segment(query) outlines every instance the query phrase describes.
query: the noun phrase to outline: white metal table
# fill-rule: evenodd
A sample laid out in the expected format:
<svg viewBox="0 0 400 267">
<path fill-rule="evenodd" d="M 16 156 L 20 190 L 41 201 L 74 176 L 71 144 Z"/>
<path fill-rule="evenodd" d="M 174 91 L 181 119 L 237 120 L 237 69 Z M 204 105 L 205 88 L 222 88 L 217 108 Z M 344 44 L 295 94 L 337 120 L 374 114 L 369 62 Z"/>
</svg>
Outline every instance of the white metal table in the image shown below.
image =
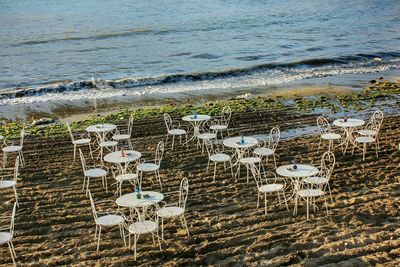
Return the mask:
<svg viewBox="0 0 400 267">
<path fill-rule="evenodd" d="M 193 129 L 193 135 L 185 144 L 195 139 L 200 133 L 200 125 L 205 122 L 211 119 L 211 116 L 207 115 L 189 115 L 182 117 L 182 120 L 190 123 Z"/>
<path fill-rule="evenodd" d="M 345 144 L 345 147 L 343 151 L 343 154 L 345 154 L 349 144 L 354 144 L 353 135 L 352 137 L 355 128 L 362 126 L 366 123 L 364 121 L 360 119 L 356 119 L 348 118 L 345 122 L 344 119 L 338 119 L 333 122 L 333 125 L 343 128 L 345 132 L 346 136 L 342 144 L 341 145 Z"/>
<path fill-rule="evenodd" d="M 125 150 L 123 155 L 122 151 L 118 151 L 112 152 L 104 156 L 104 161 L 111 163 L 116 164 L 122 168 L 122 164 L 125 164 L 124 169 L 126 170 L 128 164 L 137 160 L 141 158 L 141 154 L 139 151 L 131 150 Z"/>
<path fill-rule="evenodd" d="M 293 164 L 289 165 L 284 165 L 277 168 L 276 171 L 278 175 L 289 178 L 290 180 L 290 184 L 293 190 L 292 195 L 287 199 L 289 200 L 294 197 L 296 193 L 300 188 L 300 180 L 312 176 L 317 175 L 319 171 L 318 168 L 315 167 L 311 165 L 303 164 L 296 164 L 297 168 L 298 169 L 293 169 Z"/>
<path fill-rule="evenodd" d="M 142 208 L 145 206 L 146 202 L 151 202 L 158 203 L 164 199 L 164 195 L 161 193 L 153 191 L 142 191 L 141 194 L 142 198 L 138 199 L 137 197 L 137 193 L 136 192 L 123 195 L 117 198 L 116 203 L 117 205 L 121 207 L 131 208 Z"/>
<path fill-rule="evenodd" d="M 244 136 L 243 139 L 244 142 L 241 142 L 242 138 L 243 137 L 237 136 L 239 137 L 231 137 L 223 140 L 223 145 L 227 147 L 235 149 L 236 155 L 236 160 L 234 164 L 231 166 L 238 166 L 235 175 L 235 177 L 239 175 L 240 175 L 240 161 L 247 149 L 248 149 L 257 145 L 258 145 L 258 141 L 257 139 L 252 137 Z"/>
</svg>

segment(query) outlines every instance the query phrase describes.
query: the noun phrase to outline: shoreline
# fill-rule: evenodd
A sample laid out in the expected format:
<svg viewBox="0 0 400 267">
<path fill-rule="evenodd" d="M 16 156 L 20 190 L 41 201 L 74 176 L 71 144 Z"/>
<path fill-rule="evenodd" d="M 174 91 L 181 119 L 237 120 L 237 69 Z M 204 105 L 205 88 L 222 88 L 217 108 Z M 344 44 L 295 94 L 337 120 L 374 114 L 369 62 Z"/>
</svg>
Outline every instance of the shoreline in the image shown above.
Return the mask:
<svg viewBox="0 0 400 267">
<path fill-rule="evenodd" d="M 338 94 L 347 94 L 360 91 L 364 87 L 368 85 L 368 81 L 373 79 L 377 80 L 382 76 L 386 79 L 392 81 L 398 80 L 400 76 L 400 70 L 394 70 L 381 73 L 349 74 L 327 77 L 302 80 L 282 84 L 253 88 L 238 88 L 228 91 L 224 90 L 218 91 L 193 92 L 170 94 L 154 95 L 150 95 L 138 97 L 127 96 L 123 97 L 114 97 L 102 99 L 73 101 L 50 101 L 38 103 L 0 106 L 0 117 L 3 120 L 15 120 L 19 119 L 31 121 L 37 119 L 48 117 L 72 121 L 89 118 L 93 116 L 105 115 L 126 109 L 155 108 L 165 105 L 173 104 L 182 105 L 189 104 L 198 105 L 206 102 L 221 101 L 247 96 L 250 97 L 275 97 L 292 98 L 298 96 L 312 96 Z"/>
</svg>

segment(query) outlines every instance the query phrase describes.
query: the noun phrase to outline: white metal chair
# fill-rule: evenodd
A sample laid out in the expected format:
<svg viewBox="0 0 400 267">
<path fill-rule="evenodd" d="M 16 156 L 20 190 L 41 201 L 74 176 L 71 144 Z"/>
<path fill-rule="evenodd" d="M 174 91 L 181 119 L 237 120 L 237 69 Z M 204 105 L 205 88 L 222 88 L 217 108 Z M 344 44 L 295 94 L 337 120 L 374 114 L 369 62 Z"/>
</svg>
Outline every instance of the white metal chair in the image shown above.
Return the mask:
<svg viewBox="0 0 400 267">
<path fill-rule="evenodd" d="M 107 175 L 108 171 L 102 168 L 104 166 L 95 166 L 97 165 L 89 166 L 92 168 L 87 168 L 86 160 L 80 148 L 79 151 L 81 160 L 82 168 L 84 176 L 83 182 L 83 186 L 82 190 L 84 190 L 86 184 L 86 195 L 88 194 L 89 188 L 89 183 L 91 178 L 100 178 L 102 179 L 103 187 L 105 186 L 106 190 L 106 192 L 108 192 L 107 181 Z"/>
<path fill-rule="evenodd" d="M 277 168 L 276 159 L 275 153 L 279 142 L 280 140 L 280 132 L 279 127 L 276 126 L 271 129 L 268 140 L 259 140 L 259 145 L 256 149 L 255 148 L 253 153 L 257 156 L 261 158 L 261 161 L 266 158 L 266 164 L 268 164 L 268 160 L 271 155 L 273 157 L 275 169 Z"/>
<path fill-rule="evenodd" d="M 17 203 L 14 203 L 13 207 L 12 214 L 11 216 L 4 215 L 0 216 L 0 221 L 2 222 L 11 219 L 10 225 L 8 227 L 4 227 L 0 226 L 0 245 L 5 244 L 7 244 L 11 255 L 12 260 L 14 265 L 16 265 L 15 259 L 16 255 L 13 243 L 14 228 L 15 218 Z"/>
<path fill-rule="evenodd" d="M 164 151 L 164 142 L 160 141 L 157 146 L 155 154 L 155 158 L 154 161 L 144 161 L 138 164 L 137 169 L 139 172 L 140 181 L 142 181 L 143 173 L 145 173 L 154 172 L 156 178 L 159 182 L 161 190 L 162 189 L 162 185 L 161 178 L 159 172 L 159 171 L 163 157 Z"/>
<path fill-rule="evenodd" d="M 201 133 L 197 135 L 197 144 L 198 148 L 200 146 L 202 150 L 202 155 L 204 152 L 204 140 L 216 141 L 217 135 L 215 132 L 210 132 L 209 129 L 213 124 L 213 122 L 206 122 L 202 124 L 202 128 Z"/>
<path fill-rule="evenodd" d="M 168 113 L 165 113 L 164 115 L 164 119 L 167 130 L 166 144 L 167 146 L 169 135 L 173 136 L 172 137 L 172 151 L 174 147 L 175 137 L 175 136 L 179 136 L 180 142 L 181 145 L 182 143 L 182 136 L 185 136 L 185 142 L 187 146 L 187 130 L 181 128 L 184 127 L 180 125 L 179 121 L 173 121 Z"/>
<path fill-rule="evenodd" d="M 378 137 L 378 134 L 382 125 L 384 117 L 384 115 L 382 111 L 378 109 L 379 110 L 375 111 L 371 117 L 370 122 L 361 130 L 360 130 L 356 132 L 362 136 L 365 136 Z M 377 137 L 376 140 L 378 148 L 379 150 L 379 140 Z"/>
<path fill-rule="evenodd" d="M 367 148 L 367 145 L 370 145 L 375 144 L 375 150 L 377 159 L 378 157 L 378 143 L 377 141 L 379 129 L 374 127 L 375 126 L 371 126 L 371 131 L 376 131 L 377 135 L 373 136 L 359 136 L 354 139 L 352 154 L 354 154 L 354 151 L 356 146 L 361 149 L 362 151 L 363 157 L 363 161 L 365 161 L 365 157 Z M 363 145 L 361 146 L 363 147 L 358 147 L 358 145 L 357 144 Z"/>
<path fill-rule="evenodd" d="M 305 184 L 305 186 L 309 185 L 309 188 L 317 188 L 317 189 L 322 186 L 322 187 L 327 188 L 331 199 L 332 204 L 333 203 L 333 199 L 332 197 L 331 190 L 329 182 L 333 172 L 335 165 L 335 154 L 330 151 L 328 151 L 324 153 L 322 157 L 321 162 L 319 173 L 315 176 L 308 177 L 303 180 Z"/>
<path fill-rule="evenodd" d="M 121 131 L 117 130 L 117 134 L 113 135 L 112 139 L 118 142 L 126 141 L 128 144 L 129 149 L 133 149 L 131 141 L 131 137 L 133 125 L 133 117 L 130 117 L 128 121 L 128 125 L 127 132 L 125 133 L 121 133 Z"/>
<path fill-rule="evenodd" d="M 96 209 L 96 205 L 100 204 L 101 203 L 108 203 L 112 204 L 116 202 L 111 200 L 101 201 L 95 203 L 89 190 L 88 192 L 91 204 L 92 211 L 96 226 L 95 233 L 95 239 L 97 239 L 97 250 L 95 251 L 99 251 L 99 247 L 100 243 L 101 235 L 102 228 L 107 227 L 111 227 L 118 226 L 120 231 L 121 239 L 122 237 L 124 241 L 124 245 L 126 245 L 125 239 L 124 228 L 124 224 L 125 220 L 123 216 L 121 216 L 118 212 L 112 211 L 110 210 L 112 209 L 107 209 L 107 212 L 99 213 Z"/>
<path fill-rule="evenodd" d="M 139 178 L 139 176 L 137 168 L 135 173 L 124 169 L 122 169 L 114 175 L 114 177 L 116 181 L 116 191 L 115 195 L 117 195 L 121 196 L 122 192 L 122 185 L 124 182 L 128 182 L 135 187 L 137 186 L 141 187 L 141 181 Z"/>
<path fill-rule="evenodd" d="M 190 236 L 189 231 L 186 220 L 184 215 L 185 211 L 187 198 L 189 193 L 189 184 L 187 178 L 182 178 L 180 185 L 180 189 L 179 191 L 164 193 L 164 195 L 174 195 L 178 194 L 178 201 L 173 203 L 167 203 L 164 207 L 160 208 L 157 212 L 158 217 L 161 218 L 161 238 L 164 239 L 164 219 L 176 218 L 179 217 L 182 225 L 186 230 L 188 236 Z"/>
<path fill-rule="evenodd" d="M 229 106 L 225 106 L 222 110 L 220 115 L 219 118 L 215 119 L 213 123 L 210 128 L 212 130 L 218 135 L 218 133 L 221 133 L 221 137 L 222 141 L 224 139 L 223 134 L 224 131 L 226 131 L 229 137 L 229 131 L 228 129 L 231 118 L 232 112 L 230 107 Z"/>
<path fill-rule="evenodd" d="M 13 153 L 18 153 L 18 157 L 19 156 L 21 161 L 21 165 L 24 166 L 25 162 L 23 155 L 23 146 L 24 140 L 25 128 L 22 128 L 20 135 L 20 141 L 19 145 L 14 145 L 13 141 L 12 143 L 11 141 L 11 145 L 6 145 L 6 146 L 2 148 L 3 154 L 3 168 L 5 168 L 7 163 L 8 154 Z M 6 140 L 3 144 L 7 144 Z"/>
<path fill-rule="evenodd" d="M 159 231 L 159 221 L 157 213 L 159 206 L 155 203 L 151 201 L 141 201 L 141 207 L 134 208 L 135 217 L 134 217 L 132 222 L 125 222 L 125 227 L 128 231 L 129 248 L 131 248 L 131 235 L 134 235 L 134 242 L 133 246 L 134 254 L 134 260 L 138 259 L 137 258 L 137 241 L 141 235 L 150 234 L 152 235 L 153 243 L 155 245 L 154 237 L 156 237 L 159 245 L 160 251 L 162 251 L 160 238 Z"/>
<path fill-rule="evenodd" d="M 267 205 L 268 203 L 267 194 L 277 193 L 279 204 L 281 204 L 281 196 L 283 197 L 283 201 L 288 211 L 289 211 L 287 200 L 285 194 L 286 183 L 284 179 L 281 179 L 282 183 L 278 183 L 278 177 L 273 172 L 269 171 L 265 172 L 261 172 L 259 168 L 254 164 L 250 164 L 249 167 L 254 178 L 257 186 L 258 192 L 257 204 L 257 208 L 259 208 L 260 196 L 264 193 L 265 204 L 264 211 L 266 216 L 268 208 Z"/>
<path fill-rule="evenodd" d="M 104 150 L 106 149 L 111 152 L 112 151 L 117 151 L 117 149 L 118 141 L 108 140 L 106 135 L 103 135 L 100 137 L 101 139 L 99 143 L 100 151 L 99 157 L 98 157 L 103 163 L 104 155 Z"/>
<path fill-rule="evenodd" d="M 91 158 L 92 157 L 93 157 L 92 153 L 91 144 L 91 140 L 90 135 L 81 135 L 79 139 L 75 139 L 70 126 L 68 122 L 66 122 L 66 126 L 70 135 L 72 143 L 74 147 L 73 155 L 74 163 L 76 159 L 77 148 L 79 147 L 88 146 L 89 148 Z"/>
<path fill-rule="evenodd" d="M 317 210 L 316 199 L 321 198 L 323 198 L 326 209 L 327 216 L 328 214 L 328 206 L 326 198 L 326 188 L 327 188 L 326 184 L 320 183 L 322 184 L 314 184 L 314 187 L 304 188 L 305 183 L 302 183 L 301 185 L 303 189 L 301 189 L 295 192 L 295 200 L 294 215 L 297 215 L 299 199 L 301 199 L 305 200 L 306 204 L 307 220 L 309 220 L 309 216 L 311 205 L 313 208 L 314 213 Z"/>
<path fill-rule="evenodd" d="M 224 164 L 224 168 L 226 171 L 226 163 L 228 163 L 229 161 L 232 178 L 233 176 L 232 163 L 232 159 L 230 155 L 223 153 L 223 146 L 214 145 L 218 147 L 214 148 L 213 143 L 209 140 L 204 140 L 204 142 L 208 156 L 208 161 L 207 166 L 206 173 L 208 173 L 210 162 L 214 162 L 214 168 L 213 181 L 215 181 L 217 164 L 219 163 L 223 163 Z"/>
<path fill-rule="evenodd" d="M 17 187 L 17 183 L 19 167 L 19 157 L 18 155 L 15 161 L 14 172 L 12 175 L 4 175 L 0 177 L 0 189 L 12 188 L 14 192 L 15 198 L 15 202 L 19 207 L 18 197 L 16 187 Z M 12 176 L 12 179 L 5 179 L 6 177 L 10 177 L 8 176 Z"/>
<path fill-rule="evenodd" d="M 318 153 L 319 151 L 321 146 L 322 140 L 326 140 L 329 142 L 328 147 L 328 151 L 334 150 L 334 141 L 340 141 L 342 137 L 341 135 L 333 132 L 331 127 L 329 123 L 326 118 L 322 117 L 318 117 L 317 120 L 317 124 L 320 136 L 320 139 L 318 149 Z"/>
</svg>

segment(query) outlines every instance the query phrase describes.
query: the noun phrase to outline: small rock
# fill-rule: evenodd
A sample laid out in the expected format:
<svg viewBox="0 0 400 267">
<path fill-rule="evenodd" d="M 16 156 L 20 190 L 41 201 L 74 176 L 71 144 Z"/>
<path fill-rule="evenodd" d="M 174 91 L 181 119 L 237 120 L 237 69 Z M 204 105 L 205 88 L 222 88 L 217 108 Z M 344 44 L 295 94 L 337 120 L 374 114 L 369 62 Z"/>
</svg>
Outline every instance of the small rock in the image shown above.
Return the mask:
<svg viewBox="0 0 400 267">
<path fill-rule="evenodd" d="M 40 119 L 33 121 L 32 125 L 36 126 L 41 125 L 46 125 L 52 123 L 56 122 L 55 121 L 55 119 L 51 118 L 40 118 Z"/>
<path fill-rule="evenodd" d="M 370 80 L 369 83 L 373 83 L 372 84 L 376 83 L 376 80 Z"/>
</svg>

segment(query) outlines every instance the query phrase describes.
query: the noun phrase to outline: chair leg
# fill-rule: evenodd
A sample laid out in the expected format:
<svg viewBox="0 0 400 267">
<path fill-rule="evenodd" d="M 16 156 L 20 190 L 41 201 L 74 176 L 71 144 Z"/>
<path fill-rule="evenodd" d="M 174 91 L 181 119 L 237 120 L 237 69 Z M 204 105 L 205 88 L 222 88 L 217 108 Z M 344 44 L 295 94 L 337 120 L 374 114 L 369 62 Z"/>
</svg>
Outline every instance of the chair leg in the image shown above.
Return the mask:
<svg viewBox="0 0 400 267">
<path fill-rule="evenodd" d="M 89 146 L 90 157 L 93 159 L 93 152 L 91 146 L 90 142 L 88 146 Z"/>
<path fill-rule="evenodd" d="M 99 250 L 99 246 L 101 235 L 101 230 L 102 228 L 100 224 L 99 229 L 98 238 L 97 249 L 97 253 Z"/>
<path fill-rule="evenodd" d="M 172 151 L 174 148 L 174 143 L 175 135 L 172 135 Z"/>
<path fill-rule="evenodd" d="M 136 249 L 137 245 L 137 240 L 138 238 L 136 234 L 134 236 L 134 260 L 138 259 L 137 258 L 137 253 Z"/>
<path fill-rule="evenodd" d="M 364 143 L 363 146 L 363 161 L 365 161 L 366 147 L 366 143 Z"/>
<path fill-rule="evenodd" d="M 159 170 L 156 171 L 156 176 L 159 182 L 161 190 L 162 188 L 163 190 L 161 179 L 159 172 Z"/>
<path fill-rule="evenodd" d="M 186 229 L 188 236 L 190 236 L 189 230 L 187 224 L 186 220 L 184 215 L 182 215 L 182 219 L 183 219 L 184 226 Z"/>
<path fill-rule="evenodd" d="M 73 162 L 77 161 L 76 160 L 76 148 L 77 148 L 76 144 L 74 144 L 73 153 Z"/>
<path fill-rule="evenodd" d="M 267 215 L 267 195 L 265 192 L 264 196 L 265 200 L 265 215 Z"/>
<path fill-rule="evenodd" d="M 7 160 L 7 153 L 5 152 L 3 152 L 3 168 L 7 167 L 6 166 Z"/>
<path fill-rule="evenodd" d="M 259 207 L 260 194 L 258 191 L 257 202 L 257 210 Z"/>
<path fill-rule="evenodd" d="M 319 153 L 320 148 L 322 140 L 322 136 L 319 141 L 319 143 L 317 153 Z"/>
<path fill-rule="evenodd" d="M 307 220 L 309 220 L 309 210 L 310 202 L 309 204 L 310 200 L 307 196 L 306 200 L 306 204 L 307 214 Z"/>
<path fill-rule="evenodd" d="M 12 260 L 14 265 L 16 265 L 15 258 L 14 260 L 14 255 L 13 248 L 11 244 L 11 241 L 7 243 L 8 245 Z"/>
<path fill-rule="evenodd" d="M 216 167 L 217 163 L 215 161 L 214 163 L 214 171 L 213 180 L 215 183 L 216 173 Z"/>
<path fill-rule="evenodd" d="M 161 217 L 161 238 L 164 239 L 164 219 L 165 218 Z"/>
<path fill-rule="evenodd" d="M 18 207 L 19 207 L 18 197 L 16 188 L 14 185 L 13 188 L 15 196 L 15 200 Z"/>
<path fill-rule="evenodd" d="M 11 239 L 10 243 L 14 257 L 14 261 L 17 256 L 16 255 L 16 254 L 14 246 L 12 241 Z"/>
<path fill-rule="evenodd" d="M 330 196 L 332 204 L 333 204 L 333 198 L 331 192 L 330 185 L 328 181 L 327 187 L 328 185 L 328 189 Z"/>
</svg>

